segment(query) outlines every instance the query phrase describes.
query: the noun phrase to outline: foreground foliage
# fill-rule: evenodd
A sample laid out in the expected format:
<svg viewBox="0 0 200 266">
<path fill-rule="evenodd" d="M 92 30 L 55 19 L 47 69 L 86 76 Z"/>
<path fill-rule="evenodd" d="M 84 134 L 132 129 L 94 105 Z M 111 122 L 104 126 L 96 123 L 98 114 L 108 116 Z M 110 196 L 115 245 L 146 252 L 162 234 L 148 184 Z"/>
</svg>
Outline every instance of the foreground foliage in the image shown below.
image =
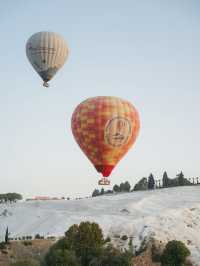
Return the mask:
<svg viewBox="0 0 200 266">
<path fill-rule="evenodd" d="M 172 240 L 174 241 L 169 241 L 166 246 L 161 257 L 162 266 L 181 266 L 185 263 L 186 259 L 190 254 L 190 252 L 186 246 L 185 245 L 185 244 L 180 241 Z"/>
<path fill-rule="evenodd" d="M 113 247 L 110 243 L 107 247 L 105 244 L 106 242 L 103 236 L 102 231 L 98 224 L 94 223 L 87 222 L 83 222 L 79 225 L 75 225 L 71 226 L 67 232 L 65 233 L 65 237 L 57 242 L 56 244 L 51 247 L 45 258 L 45 266 L 63 266 L 67 265 L 72 266 L 131 266 L 132 255 L 129 251 L 121 251 Z"/>
<path fill-rule="evenodd" d="M 80 266 L 80 264 L 73 251 L 70 251 L 66 249 L 56 248 L 58 247 L 52 247 L 48 253 L 45 259 L 45 265 L 52 266 L 63 266 L 67 265 L 72 266 Z"/>
<path fill-rule="evenodd" d="M 128 251 L 120 251 L 119 249 L 115 248 L 111 245 L 108 246 L 101 250 L 101 252 L 98 257 L 93 258 L 90 262 L 89 265 L 90 266 L 131 266 L 132 264 L 132 254 Z"/>
</svg>

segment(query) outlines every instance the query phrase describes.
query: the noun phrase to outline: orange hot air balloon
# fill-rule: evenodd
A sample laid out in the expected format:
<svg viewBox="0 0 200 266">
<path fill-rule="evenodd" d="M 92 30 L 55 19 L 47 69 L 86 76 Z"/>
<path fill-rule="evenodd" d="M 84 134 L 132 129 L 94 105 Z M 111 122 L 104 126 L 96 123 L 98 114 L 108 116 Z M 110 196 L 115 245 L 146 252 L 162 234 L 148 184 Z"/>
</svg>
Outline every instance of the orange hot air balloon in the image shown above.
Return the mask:
<svg viewBox="0 0 200 266">
<path fill-rule="evenodd" d="M 98 172 L 102 173 L 104 178 L 99 181 L 99 184 L 107 184 L 111 183 L 106 179 L 119 161 L 128 151 L 135 141 L 139 131 L 140 125 L 138 112 L 132 104 L 125 100 L 116 97 L 104 96 L 98 96 L 100 97 L 89 98 L 78 105 L 73 114 L 71 125 L 73 134 L 78 144 L 85 154 L 93 164 Z"/>
</svg>

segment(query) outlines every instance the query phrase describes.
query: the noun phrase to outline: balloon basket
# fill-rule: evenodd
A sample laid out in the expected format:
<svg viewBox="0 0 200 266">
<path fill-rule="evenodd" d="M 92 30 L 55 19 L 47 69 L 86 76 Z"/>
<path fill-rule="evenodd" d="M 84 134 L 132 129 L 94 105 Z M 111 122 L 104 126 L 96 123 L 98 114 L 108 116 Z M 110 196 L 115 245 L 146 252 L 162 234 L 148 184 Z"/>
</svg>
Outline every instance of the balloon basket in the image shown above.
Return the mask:
<svg viewBox="0 0 200 266">
<path fill-rule="evenodd" d="M 107 179 L 107 178 L 103 178 L 99 180 L 98 183 L 100 185 L 110 185 L 110 180 Z"/>
<path fill-rule="evenodd" d="M 48 82 L 44 82 L 43 85 L 44 87 L 48 88 L 49 86 Z"/>
</svg>

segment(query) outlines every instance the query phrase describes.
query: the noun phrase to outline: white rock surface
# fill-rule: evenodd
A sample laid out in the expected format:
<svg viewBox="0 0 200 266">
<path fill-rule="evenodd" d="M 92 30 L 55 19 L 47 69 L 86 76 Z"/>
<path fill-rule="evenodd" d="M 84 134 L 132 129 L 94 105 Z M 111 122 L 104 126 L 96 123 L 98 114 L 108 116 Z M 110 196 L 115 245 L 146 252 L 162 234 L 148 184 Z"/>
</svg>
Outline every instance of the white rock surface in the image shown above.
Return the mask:
<svg viewBox="0 0 200 266">
<path fill-rule="evenodd" d="M 79 223 L 86 220 L 98 222 L 107 236 L 107 234 L 112 238 L 117 235 L 126 235 L 133 238 L 133 245 L 139 247 L 142 240 L 146 237 L 154 236 L 156 239 L 164 241 L 175 239 L 183 241 L 187 244 L 192 254 L 191 258 L 198 265 L 200 265 L 200 186 L 195 186 L 191 187 L 181 187 L 140 192 L 126 193 L 122 194 L 77 200 L 63 201 L 39 201 L 21 202 L 14 204 L 0 205 L 0 214 L 5 213 L 5 208 L 8 215 L 0 215 L 0 239 L 2 240 L 4 236 L 7 225 L 12 237 L 40 234 L 46 236 L 62 236 L 69 226 L 75 223 Z"/>
</svg>

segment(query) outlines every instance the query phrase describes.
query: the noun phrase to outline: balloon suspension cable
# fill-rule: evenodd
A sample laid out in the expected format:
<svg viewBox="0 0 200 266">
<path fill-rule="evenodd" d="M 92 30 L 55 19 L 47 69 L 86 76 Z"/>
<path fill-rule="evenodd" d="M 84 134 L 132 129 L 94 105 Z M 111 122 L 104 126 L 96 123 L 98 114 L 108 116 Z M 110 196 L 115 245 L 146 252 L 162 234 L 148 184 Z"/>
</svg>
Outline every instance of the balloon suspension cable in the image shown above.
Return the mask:
<svg viewBox="0 0 200 266">
<path fill-rule="evenodd" d="M 46 80 L 43 84 L 44 87 L 49 87 L 48 81 L 47 83 Z"/>
</svg>

